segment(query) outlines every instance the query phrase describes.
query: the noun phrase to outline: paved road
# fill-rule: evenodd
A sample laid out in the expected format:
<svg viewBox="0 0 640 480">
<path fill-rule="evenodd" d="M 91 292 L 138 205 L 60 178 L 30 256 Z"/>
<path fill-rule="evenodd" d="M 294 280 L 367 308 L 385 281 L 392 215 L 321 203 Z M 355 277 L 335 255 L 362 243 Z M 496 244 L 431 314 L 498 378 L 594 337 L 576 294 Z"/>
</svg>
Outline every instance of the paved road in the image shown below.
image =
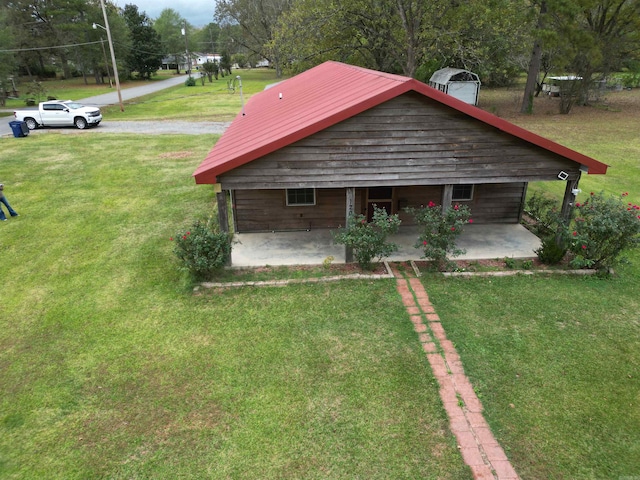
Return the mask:
<svg viewBox="0 0 640 480">
<path fill-rule="evenodd" d="M 229 124 L 225 122 L 204 122 L 164 121 L 143 121 L 139 122 L 104 121 L 97 128 L 81 131 L 71 127 L 48 129 L 40 129 L 34 130 L 29 134 L 39 134 L 49 132 L 54 130 L 61 133 L 79 133 L 86 132 L 123 133 L 163 134 L 170 133 L 193 134 L 222 134 Z M 161 81 L 151 82 L 146 84 L 121 90 L 123 101 L 142 96 L 184 83 L 187 77 L 185 74 Z M 111 92 L 93 97 L 76 100 L 88 106 L 100 106 L 115 105 L 119 103 L 116 89 Z M 0 137 L 13 136 L 9 123 L 14 117 L 3 117 L 6 121 L 0 121 Z"/>
<path fill-rule="evenodd" d="M 149 82 L 146 84 L 121 90 L 121 94 L 123 101 L 142 96 L 184 83 L 187 77 L 186 75 L 180 75 L 161 81 Z M 97 106 L 116 105 L 119 103 L 116 89 L 113 91 L 105 94 L 77 100 L 80 103 L 90 106 Z"/>
</svg>

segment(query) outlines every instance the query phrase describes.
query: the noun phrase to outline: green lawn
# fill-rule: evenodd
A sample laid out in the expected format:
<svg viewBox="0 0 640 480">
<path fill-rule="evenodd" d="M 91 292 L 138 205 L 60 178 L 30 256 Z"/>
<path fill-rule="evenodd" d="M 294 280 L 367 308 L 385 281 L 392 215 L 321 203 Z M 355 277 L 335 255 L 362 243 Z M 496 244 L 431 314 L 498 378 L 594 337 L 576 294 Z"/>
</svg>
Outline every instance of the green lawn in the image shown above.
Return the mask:
<svg viewBox="0 0 640 480">
<path fill-rule="evenodd" d="M 640 251 L 631 255 L 632 265 L 617 267 L 617 276 L 611 279 L 558 277 L 545 278 L 521 277 L 463 280 L 428 277 L 423 281 L 450 338 L 456 344 L 466 371 L 484 403 L 486 417 L 522 479 L 606 479 L 637 478 L 640 474 L 640 279 Z M 629 192 L 628 202 L 640 203 L 640 140 L 637 127 L 640 116 L 640 90 L 609 95 L 606 109 L 590 107 L 577 108 L 568 116 L 548 113 L 531 117 L 512 114 L 510 120 L 610 165 L 607 176 L 582 176 L 580 201 L 592 191 L 614 194 Z M 565 187 L 559 183 L 531 185 L 530 191 L 543 191 L 561 196 Z M 553 99 L 540 98 L 539 107 Z"/>
<path fill-rule="evenodd" d="M 197 80 L 195 86 L 188 87 L 183 84 L 145 97 L 140 97 L 124 102 L 125 111 L 121 112 L 118 104 L 101 108 L 105 120 L 138 120 L 145 119 L 212 121 L 231 121 L 241 109 L 240 86 L 241 81 L 244 101 L 251 95 L 264 89 L 265 85 L 282 80 L 276 78 L 274 69 L 240 69 L 233 71 L 231 76 L 226 76 L 210 82 L 206 78 L 203 86 L 200 80 L 200 73 L 194 72 L 193 76 Z M 70 99 L 74 100 L 114 92 L 116 87 L 110 88 L 108 82 L 104 85 L 96 85 L 91 78 L 86 85 L 80 77 L 69 80 L 46 80 L 41 83 L 46 91 L 45 96 L 39 100 L 45 101 L 47 96 L 53 96 L 59 99 Z M 21 98 L 7 100 L 6 109 L 25 108 L 26 90 L 28 83 L 25 79 L 20 86 Z M 121 85 L 122 90 L 142 85 L 150 80 L 122 80 Z M 161 71 L 150 81 L 160 81 L 174 74 L 173 72 Z M 235 77 L 240 76 L 240 81 Z"/>
<path fill-rule="evenodd" d="M 210 121 L 232 121 L 241 109 L 242 101 L 246 102 L 251 95 L 264 89 L 265 85 L 278 81 L 273 70 L 269 69 L 253 69 L 249 70 L 234 70 L 232 76 L 221 77 L 217 80 L 213 79 L 211 83 L 206 78 L 203 86 L 198 73 L 193 76 L 197 79 L 195 86 L 188 87 L 182 84 L 145 97 L 140 97 L 125 103 L 125 111 L 121 112 L 118 105 L 102 108 L 105 119 L 122 120 L 143 120 L 152 119 L 175 120 Z M 241 80 L 243 97 L 241 99 L 239 84 Z"/>
<path fill-rule="evenodd" d="M 212 146 L 215 136 L 157 136 L 111 135 L 89 131 L 78 134 L 47 134 L 3 139 L 2 174 L 6 195 L 21 216 L 0 224 L 3 291 L 0 321 L 0 479 L 61 478 L 470 478 L 449 432 L 435 382 L 392 280 L 362 281 L 257 289 L 213 290 L 194 295 L 190 282 L 178 271 L 169 236 L 212 211 L 214 196 L 210 187 L 194 185 L 191 174 Z M 486 418 L 522 478 L 615 479 L 640 475 L 640 322 L 639 309 L 640 255 L 634 254 L 634 266 L 619 267 L 614 279 L 513 277 L 497 279 L 463 280 L 424 277 L 425 286 L 485 407 Z M 583 196 L 591 191 L 628 192 L 630 202 L 640 203 L 640 141 L 635 130 L 640 112 L 631 92 L 627 103 L 606 109 L 578 109 L 571 115 L 512 116 L 513 121 L 612 165 L 607 176 L 582 177 Z M 186 118 L 194 108 L 204 120 L 225 120 L 240 96 L 199 86 L 180 86 L 126 107 L 125 118 L 143 118 L 165 112 L 169 118 Z M 242 73 L 246 96 L 275 79 Z M 529 190 L 557 191 L 557 187 L 541 183 Z M 118 117 L 118 111 L 105 113 L 105 122 Z M 488 110 L 505 111 L 504 103 Z"/>
<path fill-rule="evenodd" d="M 194 296 L 189 282 L 178 272 L 169 237 L 212 209 L 212 189 L 194 184 L 191 173 L 210 148 L 211 138 L 173 135 L 145 137 L 142 149 L 139 136 L 84 133 L 77 135 L 50 134 L 3 140 L 3 169 L 7 196 L 21 216 L 0 224 L 3 290 L 0 316 L 0 479 L 164 478 L 471 478 L 457 450 L 438 396 L 438 388 L 392 280 L 350 281 L 328 285 L 213 291 Z"/>
</svg>

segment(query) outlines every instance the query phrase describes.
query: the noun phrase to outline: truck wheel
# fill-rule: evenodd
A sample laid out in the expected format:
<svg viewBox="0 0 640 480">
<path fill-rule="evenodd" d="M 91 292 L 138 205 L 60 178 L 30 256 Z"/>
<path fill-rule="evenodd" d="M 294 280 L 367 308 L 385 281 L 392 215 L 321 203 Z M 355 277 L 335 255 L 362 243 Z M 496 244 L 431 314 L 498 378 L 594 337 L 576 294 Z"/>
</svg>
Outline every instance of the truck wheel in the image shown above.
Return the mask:
<svg viewBox="0 0 640 480">
<path fill-rule="evenodd" d="M 84 129 L 87 127 L 87 123 L 85 119 L 81 117 L 76 117 L 74 121 L 75 126 L 79 129 Z"/>
<path fill-rule="evenodd" d="M 38 127 L 38 123 L 32 118 L 25 118 L 24 121 L 26 124 L 29 130 L 34 130 Z"/>
</svg>

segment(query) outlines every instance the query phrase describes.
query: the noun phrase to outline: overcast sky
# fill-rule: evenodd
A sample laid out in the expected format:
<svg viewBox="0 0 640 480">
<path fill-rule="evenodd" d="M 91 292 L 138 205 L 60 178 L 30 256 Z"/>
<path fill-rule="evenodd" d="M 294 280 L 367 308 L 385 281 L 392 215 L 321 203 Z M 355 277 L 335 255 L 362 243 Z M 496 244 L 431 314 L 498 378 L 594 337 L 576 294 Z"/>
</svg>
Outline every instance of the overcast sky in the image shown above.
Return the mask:
<svg viewBox="0 0 640 480">
<path fill-rule="evenodd" d="M 213 21 L 213 16 L 215 9 L 215 0 L 116 0 L 116 4 L 123 9 L 126 4 L 133 4 L 138 6 L 138 11 L 146 13 L 151 19 L 157 19 L 163 10 L 167 8 L 171 8 L 195 27 L 201 27 Z"/>
</svg>

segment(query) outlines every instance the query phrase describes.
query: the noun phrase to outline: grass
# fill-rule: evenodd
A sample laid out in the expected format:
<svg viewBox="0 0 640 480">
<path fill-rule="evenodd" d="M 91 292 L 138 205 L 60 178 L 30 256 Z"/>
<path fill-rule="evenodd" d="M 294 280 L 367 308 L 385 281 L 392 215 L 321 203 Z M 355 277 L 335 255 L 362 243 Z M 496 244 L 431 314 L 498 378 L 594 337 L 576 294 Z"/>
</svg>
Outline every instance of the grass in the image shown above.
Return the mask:
<svg viewBox="0 0 640 480">
<path fill-rule="evenodd" d="M 61 100 L 77 100 L 83 98 L 110 93 L 115 91 L 115 81 L 113 89 L 109 85 L 108 80 L 105 76 L 105 84 L 98 85 L 93 78 L 88 78 L 86 85 L 82 78 L 75 78 L 68 80 L 50 79 L 40 81 L 45 91 L 44 96 L 38 101 L 45 101 L 49 95 Z M 18 98 L 13 98 L 7 99 L 5 108 L 10 109 L 26 108 L 25 101 L 28 98 L 38 99 L 33 95 L 28 95 L 27 91 L 29 88 L 30 81 L 25 78 L 17 85 L 20 95 Z M 139 85 L 140 81 L 130 81 L 122 80 L 120 88 L 125 89 Z"/>
<path fill-rule="evenodd" d="M 448 429 L 434 380 L 391 280 L 357 281 L 267 289 L 248 288 L 192 294 L 191 285 L 177 270 L 168 236 L 212 211 L 213 192 L 192 182 L 191 173 L 212 146 L 210 137 L 172 135 L 140 137 L 83 132 L 79 135 L 41 135 L 3 142 L 3 177 L 8 198 L 21 216 L 3 223 L 0 244 L 3 267 L 3 298 L 0 310 L 0 478 L 433 478 L 469 478 Z M 522 478 L 625 478 L 639 475 L 640 322 L 639 309 L 640 255 L 634 254 L 634 265 L 619 268 L 615 278 L 521 277 L 458 280 L 427 275 L 425 285 L 483 403 L 488 421 Z M 567 116 L 556 115 L 540 97 L 534 116 L 518 116 L 514 92 L 488 92 L 485 108 L 611 165 L 608 176 L 583 176 L 582 191 L 630 192 L 629 200 L 640 204 L 639 145 L 633 126 L 639 124 L 638 91 L 611 95 L 605 108 L 579 107 Z M 201 118 L 221 121 L 238 97 L 224 93 L 201 97 L 182 85 L 127 108 L 128 118 L 144 118 L 146 110 L 181 118 L 180 105 L 201 109 L 201 98 L 211 99 Z M 556 183 L 532 185 L 530 191 L 556 192 Z M 246 94 L 253 89 L 248 74 L 242 74 Z"/>
<path fill-rule="evenodd" d="M 196 85 L 188 88 L 183 84 L 151 95 L 124 102 L 125 112 L 121 112 L 118 104 L 101 108 L 105 120 L 147 120 L 151 119 L 213 121 L 231 121 L 237 115 L 241 105 L 240 93 L 236 76 L 241 76 L 243 97 L 245 101 L 251 95 L 263 89 L 265 85 L 279 81 L 272 69 L 233 70 L 232 76 L 221 77 L 211 83 L 207 79 L 202 86 L 199 77 L 200 73 L 195 73 Z M 79 99 L 115 91 L 107 85 L 84 85 L 82 79 L 67 80 L 52 80 L 43 82 L 47 92 L 44 99 L 50 95 L 60 99 Z M 8 99 L 5 109 L 25 108 L 25 94 L 21 93 L 20 99 Z M 121 81 L 122 90 L 138 86 L 148 81 Z M 152 81 L 163 80 L 172 74 L 166 72 L 161 72 Z M 27 86 L 23 83 L 20 87 L 21 92 Z"/>
<path fill-rule="evenodd" d="M 193 184 L 191 172 L 210 147 L 210 137 L 169 135 L 145 137 L 143 150 L 138 136 L 85 133 L 78 135 L 41 135 L 4 143 L 3 164 L 7 196 L 21 216 L 2 224 L 3 289 L 7 294 L 0 307 L 0 478 L 278 478 L 471 478 L 448 430 L 437 387 L 392 280 L 356 281 L 327 285 L 299 285 L 283 288 L 209 291 L 193 296 L 190 283 L 178 272 L 169 237 L 197 217 L 206 216 L 212 209 L 213 191 Z"/>
<path fill-rule="evenodd" d="M 637 296 L 640 286 L 638 269 L 624 269 L 621 276 L 614 279 L 548 277 L 527 277 L 457 280 L 427 279 L 428 291 L 450 340 L 455 343 L 467 372 L 485 407 L 485 416 L 522 478 L 621 478 L 638 474 L 640 451 L 640 411 L 638 404 L 640 389 L 640 348 L 639 319 L 640 303 Z"/>
<path fill-rule="evenodd" d="M 235 70 L 232 76 L 221 77 L 211 83 L 206 79 L 203 86 L 199 79 L 199 74 L 195 75 L 197 79 L 195 86 L 188 87 L 183 84 L 145 97 L 136 98 L 125 105 L 125 112 L 120 112 L 119 107 L 115 105 L 103 108 L 105 119 L 124 120 L 143 120 L 154 119 L 175 120 L 212 121 L 232 121 L 241 109 L 240 93 L 237 80 L 233 83 L 236 76 L 241 76 L 243 97 L 245 102 L 253 94 L 264 89 L 265 84 L 273 83 L 278 81 L 273 70 L 267 69 L 252 69 L 250 70 Z M 233 89 L 229 90 L 229 81 Z"/>
<path fill-rule="evenodd" d="M 640 253 L 630 255 L 633 264 L 617 268 L 618 275 L 611 279 L 560 277 L 517 277 L 482 279 L 450 279 L 428 276 L 424 282 L 450 339 L 455 343 L 465 368 L 485 407 L 485 416 L 522 478 L 543 479 L 603 479 L 636 478 L 640 473 L 640 343 Z M 555 115 L 552 98 L 537 99 L 537 115 L 526 116 L 513 113 L 515 103 L 511 94 L 494 95 L 492 108 L 522 126 L 611 165 L 606 176 L 582 176 L 579 201 L 587 197 L 590 191 L 602 191 L 615 195 L 629 191 L 629 201 L 640 204 L 640 143 L 635 126 L 640 120 L 640 91 L 613 93 L 606 99 L 605 108 L 576 107 L 570 115 Z M 561 198 L 564 186 L 559 183 L 532 184 L 530 191 L 543 191 Z"/>
</svg>

